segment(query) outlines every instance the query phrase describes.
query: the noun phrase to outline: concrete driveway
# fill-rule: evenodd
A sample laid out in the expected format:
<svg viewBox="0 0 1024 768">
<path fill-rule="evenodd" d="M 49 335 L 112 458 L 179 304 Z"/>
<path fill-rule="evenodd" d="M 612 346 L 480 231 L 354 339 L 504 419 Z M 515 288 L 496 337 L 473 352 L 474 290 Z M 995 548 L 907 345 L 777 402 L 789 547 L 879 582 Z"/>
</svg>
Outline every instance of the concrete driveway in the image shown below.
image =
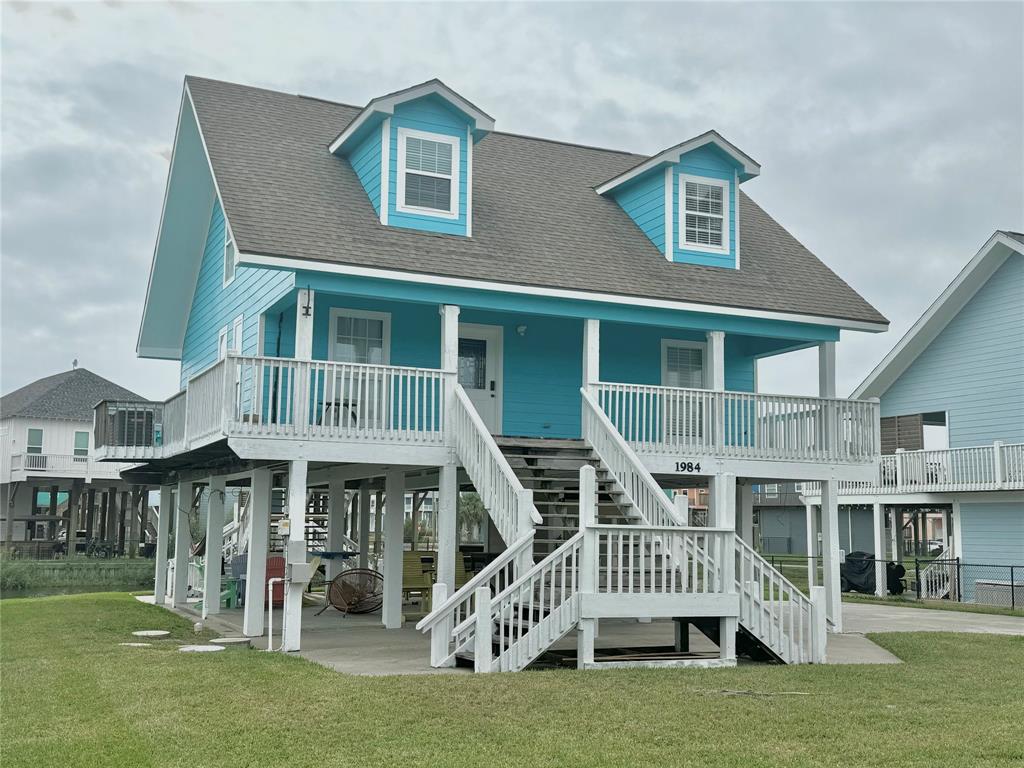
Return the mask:
<svg viewBox="0 0 1024 768">
<path fill-rule="evenodd" d="M 858 634 L 892 632 L 917 632 L 921 631 L 958 632 L 1024 635 L 1024 618 L 953 611 L 860 603 L 843 602 L 844 632 Z"/>
</svg>

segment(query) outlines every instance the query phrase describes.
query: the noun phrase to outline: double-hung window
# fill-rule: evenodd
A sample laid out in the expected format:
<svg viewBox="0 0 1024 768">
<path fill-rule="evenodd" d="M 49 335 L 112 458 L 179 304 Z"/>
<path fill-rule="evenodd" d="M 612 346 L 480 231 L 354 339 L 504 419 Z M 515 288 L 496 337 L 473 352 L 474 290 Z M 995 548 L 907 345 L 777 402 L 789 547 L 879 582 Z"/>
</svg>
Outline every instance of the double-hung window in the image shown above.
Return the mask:
<svg viewBox="0 0 1024 768">
<path fill-rule="evenodd" d="M 706 345 L 698 342 L 664 339 L 662 343 L 662 385 L 668 387 L 690 390 L 705 388 L 705 363 Z M 705 419 L 705 402 L 702 397 L 687 392 L 669 391 L 665 395 L 664 413 L 666 437 L 682 441 L 699 440 L 703 434 Z"/>
<path fill-rule="evenodd" d="M 457 218 L 459 214 L 459 161 L 460 139 L 456 137 L 398 128 L 398 172 L 396 209 L 401 212 L 452 218 Z"/>
<path fill-rule="evenodd" d="M 89 433 L 86 431 L 75 431 L 74 436 L 74 445 L 73 454 L 76 461 L 84 461 L 89 456 Z"/>
<path fill-rule="evenodd" d="M 681 175 L 679 183 L 680 214 L 679 247 L 683 249 L 721 253 L 729 253 L 729 182 L 709 178 Z"/>
<path fill-rule="evenodd" d="M 338 368 L 334 378 L 325 381 L 319 419 L 321 423 L 339 428 L 387 428 L 390 411 L 387 403 L 392 392 L 401 388 L 400 379 L 392 378 L 387 370 L 379 368 L 356 368 L 347 366 Z M 390 361 L 390 313 L 334 308 L 331 312 L 332 339 L 329 354 L 331 360 L 341 363 L 347 363 L 386 366 Z M 405 390 L 405 398 L 410 393 Z"/>
<path fill-rule="evenodd" d="M 41 454 L 43 441 L 43 429 L 30 428 L 27 430 L 26 453 L 31 454 Z"/>
</svg>

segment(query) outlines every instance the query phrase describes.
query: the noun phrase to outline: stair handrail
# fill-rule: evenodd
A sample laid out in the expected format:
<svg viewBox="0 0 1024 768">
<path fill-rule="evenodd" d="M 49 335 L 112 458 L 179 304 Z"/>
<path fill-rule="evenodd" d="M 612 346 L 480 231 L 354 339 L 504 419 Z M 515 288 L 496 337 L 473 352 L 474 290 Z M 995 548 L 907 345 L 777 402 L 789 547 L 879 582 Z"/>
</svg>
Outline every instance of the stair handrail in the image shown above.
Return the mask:
<svg viewBox="0 0 1024 768">
<path fill-rule="evenodd" d="M 488 609 L 489 619 L 483 623 L 480 606 L 452 630 L 452 638 L 457 648 L 463 648 L 474 643 L 478 625 L 497 621 L 499 625 L 497 656 L 491 656 L 492 642 L 476 643 L 475 663 L 476 671 L 491 671 L 496 661 L 498 671 L 512 671 L 522 669 L 573 626 L 579 618 L 578 596 L 580 584 L 580 555 L 585 531 L 580 530 L 543 559 L 524 572 L 504 590 L 490 599 Z M 516 595 L 530 595 L 530 607 L 549 612 L 516 637 L 505 633 L 502 618 L 507 611 L 510 618 L 514 615 L 515 602 Z M 564 577 L 571 577 L 571 585 L 567 589 L 565 582 L 557 589 L 552 585 L 545 596 L 544 583 L 540 582 L 541 592 L 537 594 L 535 582 L 549 573 L 553 576 L 560 566 Z M 543 631 L 552 632 L 551 624 L 556 624 L 547 644 L 535 642 Z M 487 659 L 481 658 L 481 651 L 487 651 Z M 560 599 L 556 597 L 556 592 L 561 593 Z"/>
<path fill-rule="evenodd" d="M 824 659 L 824 648 L 816 649 L 816 613 L 820 608 L 791 581 L 738 535 L 735 535 L 735 551 L 738 561 L 735 575 L 737 591 L 741 597 L 740 619 L 746 628 L 768 646 L 786 663 L 816 663 Z M 761 574 L 761 578 L 754 580 L 756 592 L 748 589 L 747 570 L 744 566 L 748 563 Z M 766 598 L 764 592 L 764 578 L 767 573 L 770 579 L 770 596 Z M 767 626 L 762 622 L 767 612 Z"/>
<path fill-rule="evenodd" d="M 655 480 L 588 390 L 584 387 L 580 389 L 583 406 L 582 430 L 584 438 L 598 454 L 602 461 L 612 472 L 617 482 L 633 506 L 647 525 L 662 526 L 684 526 L 688 523 L 680 517 L 675 507 Z"/>
<path fill-rule="evenodd" d="M 535 533 L 531 531 L 521 537 L 493 560 L 443 602 L 435 607 L 416 624 L 416 629 L 424 632 L 434 629 L 442 619 L 451 616 L 454 625 L 459 624 L 472 613 L 476 590 L 481 587 L 490 587 L 493 595 L 500 593 L 508 585 L 502 582 L 502 573 L 511 569 L 512 573 L 506 577 L 509 583 L 515 581 L 514 571 L 523 554 L 532 550 Z"/>
<path fill-rule="evenodd" d="M 456 382 L 453 387 L 454 393 L 449 421 L 456 451 L 492 520 L 506 543 L 517 541 L 526 531 L 544 522 L 532 501 L 532 492 L 525 489 L 496 443 L 462 386 Z"/>
<path fill-rule="evenodd" d="M 920 576 L 922 592 L 922 596 L 927 599 L 940 599 L 950 591 L 954 577 L 955 562 L 948 547 L 944 547 L 942 551 L 922 570 Z"/>
</svg>

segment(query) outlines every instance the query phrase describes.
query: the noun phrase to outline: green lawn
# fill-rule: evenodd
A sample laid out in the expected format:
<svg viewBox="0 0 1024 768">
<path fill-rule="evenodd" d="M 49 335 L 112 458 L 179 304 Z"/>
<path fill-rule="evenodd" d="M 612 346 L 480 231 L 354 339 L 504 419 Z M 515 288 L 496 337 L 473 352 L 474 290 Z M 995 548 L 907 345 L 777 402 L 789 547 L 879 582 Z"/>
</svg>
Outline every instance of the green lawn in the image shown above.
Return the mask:
<svg viewBox="0 0 1024 768">
<path fill-rule="evenodd" d="M 938 634 L 883 635 L 875 638 L 908 663 L 899 666 L 791 667 L 746 666 L 732 670 L 554 671 L 483 676 L 346 677 L 296 658 L 247 650 L 192 656 L 175 652 L 178 642 L 195 639 L 188 622 L 120 593 L 0 601 L 0 762 L 4 767 L 61 765 L 90 766 L 489 766 L 770 766 L 1019 766 L 1024 759 L 1020 723 L 1024 718 L 1024 638 Z M 142 650 L 117 646 L 137 628 L 170 628 L 173 639 Z"/>
</svg>

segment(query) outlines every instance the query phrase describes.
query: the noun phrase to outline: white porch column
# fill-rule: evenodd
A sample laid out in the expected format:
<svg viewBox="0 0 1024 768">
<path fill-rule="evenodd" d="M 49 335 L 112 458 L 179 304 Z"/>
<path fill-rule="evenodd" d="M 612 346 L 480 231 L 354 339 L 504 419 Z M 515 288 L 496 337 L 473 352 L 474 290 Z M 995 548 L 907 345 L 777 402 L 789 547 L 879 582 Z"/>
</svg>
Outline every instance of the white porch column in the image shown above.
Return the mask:
<svg viewBox="0 0 1024 768">
<path fill-rule="evenodd" d="M 457 372 L 458 360 L 458 344 L 460 307 L 455 305 L 442 305 L 439 310 L 441 318 L 441 370 L 452 373 Z"/>
<path fill-rule="evenodd" d="M 193 482 L 179 482 L 173 510 L 174 514 L 175 535 L 173 601 L 174 608 L 186 606 L 188 589 L 188 572 L 189 550 L 192 544 L 188 518 L 192 503 L 193 495 Z"/>
<path fill-rule="evenodd" d="M 265 624 L 266 566 L 269 543 L 270 512 L 272 499 L 272 473 L 269 468 L 261 467 L 252 472 L 250 491 L 251 495 L 248 552 L 246 568 L 246 587 L 243 617 L 243 635 L 251 637 L 263 636 Z"/>
<path fill-rule="evenodd" d="M 818 344 L 819 398 L 836 398 L 836 342 L 830 341 Z"/>
<path fill-rule="evenodd" d="M 737 487 L 739 514 L 739 521 L 743 539 L 750 547 L 755 548 L 753 521 L 753 486 L 747 481 Z"/>
<path fill-rule="evenodd" d="M 881 503 L 875 502 L 873 506 L 874 549 L 875 565 L 875 579 L 876 583 L 875 592 L 877 596 L 883 597 L 887 594 L 885 546 L 884 538 L 885 520 L 885 509 Z"/>
<path fill-rule="evenodd" d="M 338 552 L 344 549 L 344 535 L 346 504 L 346 497 L 344 480 L 332 477 L 329 481 L 327 552 Z M 330 581 L 340 573 L 343 562 L 339 557 L 324 560 L 326 580 Z"/>
<path fill-rule="evenodd" d="M 306 561 L 305 530 L 308 462 L 305 460 L 293 460 L 289 463 L 288 498 L 289 536 L 286 546 L 286 578 L 294 565 L 305 567 Z M 283 642 L 282 651 L 296 651 L 300 650 L 303 593 L 307 582 L 299 580 L 294 582 L 288 577 L 285 583 L 285 594 L 284 613 L 282 623 Z"/>
<path fill-rule="evenodd" d="M 157 537 L 155 551 L 154 601 L 158 605 L 163 605 L 166 599 L 167 585 L 166 581 L 167 571 L 167 556 L 171 517 L 173 513 L 173 486 L 160 486 L 159 516 L 157 520 Z"/>
<path fill-rule="evenodd" d="M 583 329 L 583 379 L 582 384 L 586 389 L 600 381 L 600 320 L 588 318 L 584 320 Z"/>
<path fill-rule="evenodd" d="M 736 507 L 737 491 L 735 474 L 725 473 L 710 477 L 709 498 L 709 515 L 713 522 L 713 527 L 722 527 L 736 531 Z M 736 660 L 736 635 L 738 627 L 738 617 L 734 616 L 720 617 L 720 658 L 727 660 Z M 732 594 L 735 590 L 735 558 L 732 551 L 733 546 L 731 538 L 723 558 L 721 578 L 724 592 Z"/>
<path fill-rule="evenodd" d="M 806 504 L 806 548 L 808 560 L 808 583 L 809 587 L 815 587 L 817 580 L 817 562 L 816 558 L 818 554 L 817 539 L 816 508 L 811 504 Z"/>
<path fill-rule="evenodd" d="M 445 584 L 449 595 L 455 593 L 456 558 L 458 554 L 457 507 L 458 500 L 457 465 L 453 461 L 439 467 L 439 489 L 435 519 L 437 547 L 437 582 Z"/>
<path fill-rule="evenodd" d="M 827 616 L 832 623 L 834 632 L 842 632 L 842 614 L 839 567 L 840 563 L 840 550 L 838 528 L 838 511 L 837 480 L 828 480 L 821 483 L 821 518 L 823 573 L 823 585 L 826 591 L 826 602 Z"/>
<path fill-rule="evenodd" d="M 382 621 L 386 629 L 400 629 L 402 622 L 402 575 L 404 551 L 403 545 L 405 478 L 403 470 L 389 469 L 385 476 L 386 513 L 384 517 L 385 537 L 383 576 L 384 574 L 384 598 L 382 610 Z"/>
<path fill-rule="evenodd" d="M 202 614 L 203 619 L 212 614 L 218 614 L 220 610 L 221 573 L 223 558 L 223 538 L 225 495 L 225 481 L 223 477 L 210 477 L 209 482 L 209 496 L 205 547 L 206 551 L 204 571 L 204 593 Z"/>
<path fill-rule="evenodd" d="M 891 557 L 894 562 L 902 563 L 903 559 L 902 542 L 902 508 L 898 507 L 892 507 L 890 515 L 890 539 Z"/>
<path fill-rule="evenodd" d="M 358 516 L 358 527 L 359 567 L 364 569 L 368 566 L 370 543 L 370 522 L 371 516 L 369 480 L 362 480 L 359 486 L 357 510 Z M 374 533 L 379 537 L 381 532 L 379 530 Z"/>
<path fill-rule="evenodd" d="M 314 291 L 309 289 L 299 289 L 297 293 L 297 307 L 295 337 L 295 358 L 308 360 L 312 358 L 314 303 Z"/>
<path fill-rule="evenodd" d="M 708 331 L 706 335 L 708 362 L 708 368 L 706 372 L 706 386 L 710 389 L 722 392 L 725 388 L 724 372 L 725 368 L 725 333 L 721 331 Z"/>
</svg>

